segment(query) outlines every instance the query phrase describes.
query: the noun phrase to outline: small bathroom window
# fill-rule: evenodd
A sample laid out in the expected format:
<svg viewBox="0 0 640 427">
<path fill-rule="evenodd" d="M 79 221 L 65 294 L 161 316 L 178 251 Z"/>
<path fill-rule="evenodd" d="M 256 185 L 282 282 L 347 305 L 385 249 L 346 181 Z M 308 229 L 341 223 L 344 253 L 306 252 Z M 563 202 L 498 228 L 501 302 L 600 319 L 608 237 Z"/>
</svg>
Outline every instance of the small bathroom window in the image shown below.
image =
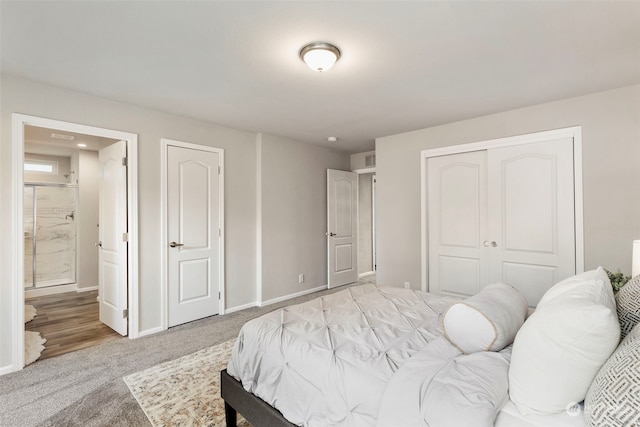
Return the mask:
<svg viewBox="0 0 640 427">
<path fill-rule="evenodd" d="M 58 162 L 53 161 L 37 160 L 25 160 L 24 165 L 24 171 L 33 173 L 58 174 Z"/>
</svg>

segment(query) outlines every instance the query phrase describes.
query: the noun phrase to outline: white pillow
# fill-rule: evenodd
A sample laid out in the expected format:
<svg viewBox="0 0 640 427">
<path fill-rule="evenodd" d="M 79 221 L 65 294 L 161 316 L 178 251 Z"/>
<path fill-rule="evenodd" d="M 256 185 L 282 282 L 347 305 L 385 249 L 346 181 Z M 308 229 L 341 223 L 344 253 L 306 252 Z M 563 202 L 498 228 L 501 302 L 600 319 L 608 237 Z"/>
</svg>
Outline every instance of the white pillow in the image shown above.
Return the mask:
<svg viewBox="0 0 640 427">
<path fill-rule="evenodd" d="M 495 283 L 485 287 L 477 294 L 462 301 L 453 304 L 446 312 L 443 321 L 443 325 L 445 337 L 462 352 L 469 354 L 482 351 L 499 351 L 513 342 L 518 330 L 522 325 L 528 310 L 527 302 L 524 296 L 516 289 L 503 283 Z"/>
<path fill-rule="evenodd" d="M 612 293 L 609 279 L 607 273 L 601 266 L 596 269 L 588 271 L 568 278 L 559 282 L 547 290 L 537 305 L 538 308 L 557 298 L 568 292 L 571 292 L 572 297 L 585 297 L 603 304 L 609 304 Z M 609 287 L 601 286 L 606 283 Z"/>
<path fill-rule="evenodd" d="M 575 277 L 561 286 L 562 282 L 550 289 L 551 295 L 543 297 L 542 302 L 520 329 L 514 342 L 509 373 L 510 397 L 522 414 L 550 414 L 564 412 L 569 405 L 583 400 L 592 381 L 600 368 L 616 348 L 621 333 L 616 313 L 615 301 L 609 280 L 594 279 L 599 273 L 595 270 L 591 276 Z"/>
</svg>

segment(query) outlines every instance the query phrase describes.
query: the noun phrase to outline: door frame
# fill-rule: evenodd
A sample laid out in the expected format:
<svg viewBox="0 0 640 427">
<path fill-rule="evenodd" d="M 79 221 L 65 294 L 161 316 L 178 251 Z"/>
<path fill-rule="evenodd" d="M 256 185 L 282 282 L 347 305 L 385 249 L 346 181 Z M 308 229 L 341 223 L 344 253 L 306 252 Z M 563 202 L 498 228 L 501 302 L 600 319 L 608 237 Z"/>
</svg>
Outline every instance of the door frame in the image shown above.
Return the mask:
<svg viewBox="0 0 640 427">
<path fill-rule="evenodd" d="M 172 146 L 209 152 L 213 152 L 218 154 L 220 160 L 219 189 L 219 226 L 220 230 L 219 251 L 220 257 L 219 280 L 219 290 L 220 294 L 219 307 L 219 315 L 225 314 L 226 303 L 225 302 L 225 255 L 224 250 L 225 246 L 224 207 L 224 149 L 198 144 L 162 138 L 161 139 L 161 225 L 160 236 L 161 256 L 160 260 L 161 278 L 161 330 L 168 330 L 168 324 L 168 244 L 169 244 L 167 232 L 168 223 L 167 219 L 168 197 L 168 187 L 167 183 L 168 173 L 168 147 Z"/>
<path fill-rule="evenodd" d="M 358 177 L 363 174 L 373 174 L 371 183 L 372 203 L 371 209 L 372 219 L 372 265 L 373 271 L 357 275 L 359 279 L 375 273 L 377 272 L 376 265 L 376 227 L 375 223 L 376 217 L 376 210 L 375 205 L 376 201 L 375 197 L 376 183 L 376 167 L 368 167 L 370 168 L 355 169 L 351 172 L 357 173 Z M 359 202 L 358 205 L 358 211 L 357 222 L 358 234 L 360 230 L 360 221 Z M 359 184 L 359 178 L 358 180 L 358 200 L 359 198 L 360 191 Z"/>
<path fill-rule="evenodd" d="M 139 337 L 138 286 L 138 200 L 137 190 L 138 162 L 137 134 L 75 123 L 17 113 L 12 113 L 12 177 L 11 200 L 13 211 L 12 219 L 11 244 L 13 251 L 10 276 L 13 284 L 12 288 L 13 312 L 12 321 L 14 325 L 12 329 L 12 358 L 11 371 L 17 371 L 24 368 L 24 307 L 25 303 L 24 280 L 23 192 L 24 184 L 23 166 L 24 160 L 24 126 L 27 125 L 122 140 L 126 140 L 128 161 L 127 176 L 127 209 L 129 238 L 128 263 L 128 281 L 129 315 L 128 336 L 133 339 Z"/>
<path fill-rule="evenodd" d="M 574 197 L 576 268 L 576 273 L 584 272 L 584 240 L 583 217 L 582 149 L 582 126 L 576 126 L 571 127 L 507 137 L 443 147 L 421 151 L 420 157 L 421 167 L 421 290 L 428 293 L 428 209 L 427 180 L 428 176 L 427 159 L 433 157 L 499 148 L 533 143 L 565 138 L 573 138 L 574 193 Z"/>
</svg>

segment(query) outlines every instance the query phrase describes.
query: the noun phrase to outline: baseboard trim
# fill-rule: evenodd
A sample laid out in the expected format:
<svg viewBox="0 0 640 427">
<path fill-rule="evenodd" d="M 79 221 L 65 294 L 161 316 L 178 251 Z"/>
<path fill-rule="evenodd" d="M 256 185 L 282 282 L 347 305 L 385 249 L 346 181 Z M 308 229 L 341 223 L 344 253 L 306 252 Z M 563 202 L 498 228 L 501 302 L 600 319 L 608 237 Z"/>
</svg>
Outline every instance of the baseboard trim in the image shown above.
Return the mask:
<svg viewBox="0 0 640 427">
<path fill-rule="evenodd" d="M 146 336 L 155 334 L 167 330 L 160 327 L 156 327 L 154 328 L 148 329 L 143 331 L 139 331 L 136 337 L 134 338 L 140 338 Z M 128 337 L 132 338 L 130 332 Z"/>
<path fill-rule="evenodd" d="M 67 285 L 57 285 L 49 287 L 40 288 L 32 289 L 25 289 L 24 294 L 26 299 L 37 297 L 57 294 L 61 293 L 72 292 L 77 292 L 78 290 L 76 284 L 69 284 Z"/>
<path fill-rule="evenodd" d="M 324 285 L 322 286 L 306 290 L 280 297 L 279 297 L 265 301 L 258 301 L 257 306 L 261 307 L 288 300 L 294 298 L 301 296 L 307 295 L 312 293 L 328 289 L 328 285 Z"/>
<path fill-rule="evenodd" d="M 97 286 L 91 286 L 89 287 L 78 287 L 77 290 L 78 293 L 84 292 L 95 291 L 99 289 L 99 287 Z"/>
<path fill-rule="evenodd" d="M 228 314 L 246 309 L 251 308 L 258 306 L 257 302 L 251 302 L 253 303 L 249 303 L 227 309 L 226 309 L 224 314 Z"/>
<path fill-rule="evenodd" d="M 370 271 L 368 272 L 362 273 L 358 275 L 358 277 L 359 279 L 365 277 L 373 275 L 377 272 L 373 271 Z"/>
<path fill-rule="evenodd" d="M 8 365 L 10 366 L 0 367 L 0 376 L 15 372 L 21 370 L 12 365 Z"/>
</svg>

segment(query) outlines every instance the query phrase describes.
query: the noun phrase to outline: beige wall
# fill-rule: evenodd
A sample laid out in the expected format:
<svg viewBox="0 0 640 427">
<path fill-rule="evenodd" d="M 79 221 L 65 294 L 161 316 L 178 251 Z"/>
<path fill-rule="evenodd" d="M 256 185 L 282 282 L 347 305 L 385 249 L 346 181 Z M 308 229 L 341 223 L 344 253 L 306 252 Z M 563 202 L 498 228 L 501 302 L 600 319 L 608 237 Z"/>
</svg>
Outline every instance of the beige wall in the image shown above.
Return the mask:
<svg viewBox="0 0 640 427">
<path fill-rule="evenodd" d="M 29 147 L 25 146 L 25 162 L 29 160 L 40 160 L 53 162 L 57 163 L 57 174 L 52 174 L 29 172 L 24 172 L 24 182 L 40 182 L 63 183 L 68 183 L 70 182 L 69 178 L 64 176 L 69 174 L 71 161 L 70 157 L 66 157 L 38 154 L 28 152 Z"/>
<path fill-rule="evenodd" d="M 135 133 L 138 137 L 139 149 L 139 243 L 140 331 L 153 330 L 160 326 L 160 271 L 158 267 L 160 254 L 160 169 L 161 165 L 160 138 L 168 138 L 225 149 L 225 217 L 226 239 L 225 255 L 227 308 L 255 302 L 256 298 L 255 248 L 256 234 L 256 174 L 255 170 L 256 138 L 254 134 L 66 90 L 4 75 L 0 75 L 1 132 L 0 137 L 0 196 L 2 200 L 11 201 L 12 158 L 11 113 L 18 113 Z M 11 332 L 19 326 L 13 324 L 13 300 L 10 273 L 16 258 L 12 251 L 14 243 L 7 241 L 0 248 L 0 370 L 12 364 Z M 0 233 L 8 239 L 11 234 L 13 206 L 8 202 L 0 205 Z"/>
<path fill-rule="evenodd" d="M 585 269 L 591 269 L 600 265 L 614 271 L 618 268 L 630 275 L 632 240 L 640 237 L 640 85 L 628 87 L 554 102 L 383 138 L 376 139 L 377 171 L 377 251 L 378 281 L 384 284 L 399 285 L 408 280 L 413 288 L 419 288 L 421 280 L 421 233 L 420 154 L 421 150 L 467 143 L 574 126 L 582 126 L 583 158 Z"/>
<path fill-rule="evenodd" d="M 327 285 L 327 248 L 326 244 L 327 216 L 327 169 L 349 170 L 350 162 L 349 155 L 319 147 L 307 145 L 268 135 L 262 134 L 259 138 L 259 156 L 261 210 L 260 214 L 262 234 L 262 303 L 292 294 Z M 304 274 L 305 280 L 303 284 L 298 283 L 298 274 Z"/>
<path fill-rule="evenodd" d="M 375 165 L 371 166 L 366 166 L 366 157 L 377 154 L 375 151 L 369 151 L 367 152 L 355 153 L 350 156 L 350 160 L 351 170 L 367 169 L 370 168 L 375 167 Z"/>
<path fill-rule="evenodd" d="M 349 170 L 350 155 L 271 136 L 241 131 L 199 121 L 2 75 L 0 79 L 1 132 L 0 137 L 0 198 L 11 201 L 12 154 L 11 113 L 19 113 L 134 133 L 138 135 L 139 274 L 140 332 L 159 330 L 161 325 L 160 276 L 160 210 L 161 137 L 225 149 L 225 264 L 226 308 L 230 309 L 255 305 L 259 301 L 257 267 L 262 265 L 260 302 L 282 299 L 326 285 L 326 168 Z M 0 372 L 10 367 L 12 351 L 11 334 L 19 325 L 13 324 L 13 299 L 10 271 L 17 257 L 12 253 L 13 241 L 0 247 Z M 5 202 L 0 208 L 0 234 L 11 237 L 13 206 Z M 83 242 L 80 250 L 95 240 L 88 229 L 80 233 Z M 90 159 L 80 156 L 73 161 L 81 169 L 88 166 Z M 305 283 L 298 284 L 299 273 L 305 274 Z M 91 277 L 91 272 L 80 271 L 80 277 Z M 79 215 L 88 209 L 81 205 Z M 257 243 L 260 239 L 262 243 L 259 253 Z M 256 209 L 261 199 L 261 210 Z"/>
</svg>

